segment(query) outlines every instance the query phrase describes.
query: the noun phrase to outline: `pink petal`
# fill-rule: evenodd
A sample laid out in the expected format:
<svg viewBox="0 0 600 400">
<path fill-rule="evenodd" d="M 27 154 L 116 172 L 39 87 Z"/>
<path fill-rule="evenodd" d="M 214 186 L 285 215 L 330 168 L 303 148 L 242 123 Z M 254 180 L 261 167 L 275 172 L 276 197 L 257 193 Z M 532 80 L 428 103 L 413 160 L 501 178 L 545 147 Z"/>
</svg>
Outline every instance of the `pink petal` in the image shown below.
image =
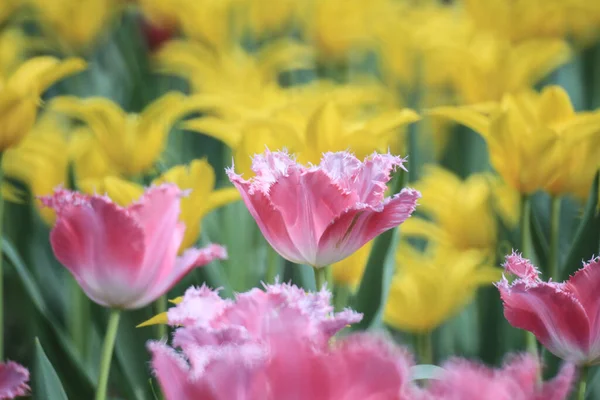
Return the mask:
<svg viewBox="0 0 600 400">
<path fill-rule="evenodd" d="M 563 400 L 568 399 L 574 383 L 575 381 L 575 367 L 573 364 L 565 363 L 561 368 L 557 376 L 553 379 L 543 384 L 541 391 L 535 400 Z"/>
<path fill-rule="evenodd" d="M 48 197 L 44 200 L 45 204 L 57 205 L 59 212 L 57 222 L 50 235 L 50 241 L 57 259 L 69 269 L 89 297 L 101 305 L 110 306 L 122 306 L 133 295 L 137 295 L 138 279 L 142 269 L 145 249 L 144 242 L 144 232 L 138 223 L 122 208 L 102 197 L 94 196 L 88 197 L 84 202 L 82 196 L 76 196 L 61 190 L 56 192 L 51 201 Z"/>
<path fill-rule="evenodd" d="M 181 302 L 175 307 L 170 308 L 167 313 L 168 320 L 170 325 L 180 325 L 185 326 L 202 325 L 207 325 L 216 316 L 222 313 L 224 309 L 230 305 L 232 301 L 222 299 L 218 294 L 218 290 L 213 290 L 205 285 L 199 288 L 191 287 L 187 289 Z"/>
<path fill-rule="evenodd" d="M 589 355 L 590 359 L 600 360 L 600 297 L 598 291 L 600 287 L 600 258 L 595 258 L 586 264 L 571 277 L 564 285 L 564 290 L 573 294 L 579 301 L 583 307 L 589 320 L 590 326 L 590 337 L 591 339 Z"/>
<path fill-rule="evenodd" d="M 286 177 L 276 181 L 270 188 L 270 201 L 280 213 L 292 241 L 302 256 L 305 264 L 316 265 L 318 240 L 332 221 L 357 202 L 358 198 L 353 192 L 345 192 L 336 184 L 321 170 L 300 173 L 294 170 Z"/>
<path fill-rule="evenodd" d="M 170 184 L 150 187 L 138 201 L 131 205 L 128 209 L 142 227 L 145 234 L 145 243 L 146 247 L 145 262 L 146 268 L 144 272 L 147 278 L 154 276 L 164 264 L 163 260 L 167 258 L 173 263 L 172 249 L 175 245 L 177 249 L 182 241 L 185 225 L 179 226 L 180 203 L 181 191 L 176 185 Z M 177 236 L 179 243 L 174 243 L 174 237 L 173 232 L 177 229 L 181 229 Z M 173 266 L 169 264 L 168 269 Z"/>
<path fill-rule="evenodd" d="M 325 231 L 319 241 L 319 258 L 315 265 L 320 266 L 328 265 L 346 258 L 372 239 L 384 232 L 399 225 L 409 217 L 415 209 L 420 195 L 418 191 L 411 189 L 403 189 L 400 193 L 387 200 L 378 210 L 367 206 L 349 210 L 331 224 Z"/>
<path fill-rule="evenodd" d="M 153 301 L 164 294 L 177 283 L 194 268 L 205 266 L 214 260 L 222 260 L 227 258 L 227 252 L 225 248 L 219 245 L 211 244 L 201 249 L 195 248 L 186 249 L 180 257 L 174 258 L 181 242 L 178 238 L 172 243 L 172 247 L 167 255 L 163 266 L 151 276 L 152 280 L 152 284 L 143 296 L 132 305 L 132 308 L 140 307 Z M 174 259 L 174 266 L 168 264 Z M 180 233 L 182 238 L 183 231 Z"/>
<path fill-rule="evenodd" d="M 363 165 L 362 162 L 349 152 L 328 152 L 323 154 L 319 167 L 340 187 L 350 192 L 353 191 L 356 177 Z"/>
<path fill-rule="evenodd" d="M 27 395 L 30 389 L 28 385 L 29 377 L 29 373 L 28 369 L 15 362 L 9 361 L 5 363 L 0 363 L 0 399 L 12 399 L 19 396 L 23 396 Z"/>
<path fill-rule="evenodd" d="M 265 238 L 274 249 L 284 258 L 293 262 L 300 263 L 304 262 L 302 255 L 292 240 L 280 211 L 272 204 L 267 196 L 261 191 L 256 191 L 252 190 L 251 183 L 243 180 L 232 172 L 228 170 L 229 178 L 239 191 L 245 204 Z"/>
<path fill-rule="evenodd" d="M 376 207 L 384 201 L 387 182 L 391 179 L 391 173 L 398 167 L 406 170 L 403 166 L 405 160 L 399 157 L 388 154 L 380 154 L 374 153 L 370 158 L 366 160 L 358 172 L 352 190 L 360 194 L 360 202 Z"/>
<path fill-rule="evenodd" d="M 333 352 L 339 363 L 339 371 L 336 377 L 336 384 L 331 399 L 415 399 L 409 394 L 410 390 L 409 368 L 413 365 L 411 358 L 406 351 L 396 348 L 390 343 L 382 338 L 363 333 L 351 335 L 341 340 Z M 407 397 L 400 397 L 403 393 Z"/>
<path fill-rule="evenodd" d="M 580 302 L 570 293 L 564 290 L 562 286 L 558 284 L 540 282 L 534 285 L 527 281 L 515 281 L 511 286 L 504 278 L 497 286 L 504 304 L 504 316 L 512 326 L 532 332 L 547 349 L 559 357 L 576 363 L 584 361 L 587 357 L 590 328 L 587 316 Z"/>
<path fill-rule="evenodd" d="M 539 276 L 539 272 L 537 268 L 531 264 L 529 260 L 523 258 L 517 253 L 513 252 L 511 255 L 507 256 L 504 265 L 503 265 L 506 271 L 519 277 L 527 281 L 536 282 L 540 281 Z"/>
</svg>

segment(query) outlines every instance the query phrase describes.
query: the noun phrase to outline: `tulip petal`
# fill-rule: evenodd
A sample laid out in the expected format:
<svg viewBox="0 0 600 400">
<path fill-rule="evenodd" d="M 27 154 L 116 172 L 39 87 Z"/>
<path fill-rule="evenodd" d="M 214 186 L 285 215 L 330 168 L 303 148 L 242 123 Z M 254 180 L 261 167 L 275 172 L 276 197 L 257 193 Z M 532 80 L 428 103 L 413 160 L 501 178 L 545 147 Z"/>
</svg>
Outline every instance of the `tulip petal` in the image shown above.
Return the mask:
<svg viewBox="0 0 600 400">
<path fill-rule="evenodd" d="M 532 332 L 547 349 L 564 360 L 578 363 L 586 360 L 590 327 L 586 313 L 580 302 L 560 284 L 540 282 L 516 281 L 510 286 L 507 280 L 503 278 L 497 285 L 504 304 L 504 316 L 512 326 Z"/>
<path fill-rule="evenodd" d="M 258 226 L 264 237 L 275 250 L 285 258 L 293 262 L 299 263 L 303 263 L 303 259 L 301 254 L 291 238 L 282 215 L 271 202 L 266 194 L 259 190 L 255 190 L 250 182 L 244 180 L 229 169 L 228 174 L 230 179 L 239 191 L 245 204 Z"/>
<path fill-rule="evenodd" d="M 328 265 L 345 258 L 372 239 L 387 230 L 398 226 L 408 218 L 416 208 L 417 201 L 420 197 L 420 193 L 413 189 L 403 189 L 400 193 L 387 200 L 382 204 L 382 209 L 378 210 L 369 207 L 350 209 L 329 225 L 319 240 L 319 259 L 316 265 Z"/>
<path fill-rule="evenodd" d="M 216 244 L 212 244 L 201 249 L 195 248 L 191 248 L 187 250 L 179 257 L 175 261 L 174 267 L 168 269 L 162 268 L 160 275 L 152 277 L 154 284 L 150 290 L 147 290 L 143 297 L 137 300 L 131 307 L 134 308 L 140 307 L 152 301 L 162 295 L 183 278 L 188 273 L 194 268 L 201 267 L 206 265 L 214 260 L 222 260 L 227 258 L 227 252 L 225 248 Z M 176 245 L 174 254 L 175 256 L 178 245 Z"/>
<path fill-rule="evenodd" d="M 130 286 L 138 278 L 145 252 L 144 233 L 139 224 L 124 210 L 103 197 L 78 195 L 62 189 L 56 191 L 53 196 L 42 198 L 44 204 L 55 209 L 58 214 L 58 220 L 50 235 L 50 240 L 57 259 L 68 268 L 90 298 L 102 305 L 108 305 L 108 298 L 113 302 L 109 304 L 115 306 L 123 303 L 132 291 Z"/>
<path fill-rule="evenodd" d="M 15 362 L 9 361 L 5 363 L 0 363 L 0 399 L 11 399 L 20 396 L 26 396 L 30 389 L 27 384 L 29 377 L 29 373 L 28 369 Z"/>
</svg>

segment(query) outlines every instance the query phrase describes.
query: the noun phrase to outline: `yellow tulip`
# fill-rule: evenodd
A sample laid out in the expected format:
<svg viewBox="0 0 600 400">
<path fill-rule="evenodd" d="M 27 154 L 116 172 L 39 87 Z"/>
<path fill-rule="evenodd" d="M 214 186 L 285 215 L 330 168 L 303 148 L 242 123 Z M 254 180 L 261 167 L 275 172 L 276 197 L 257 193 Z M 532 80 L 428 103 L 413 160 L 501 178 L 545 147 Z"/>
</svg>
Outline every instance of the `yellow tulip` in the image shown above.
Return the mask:
<svg viewBox="0 0 600 400">
<path fill-rule="evenodd" d="M 139 114 L 126 113 L 115 103 L 105 98 L 91 98 L 83 99 L 67 96 L 54 99 L 51 103 L 51 109 L 61 112 L 86 123 L 95 136 L 99 144 L 117 171 L 121 174 L 129 176 L 138 176 L 149 171 L 161 155 L 166 145 L 166 139 L 171 128 L 183 114 L 188 111 L 184 104 L 185 97 L 182 93 L 172 92 L 163 96 L 148 106 Z"/>
<path fill-rule="evenodd" d="M 494 205 L 496 184 L 486 174 L 477 174 L 469 176 L 466 180 L 462 180 L 451 172 L 440 167 L 427 166 L 423 178 L 415 183 L 415 187 L 422 192 L 419 208 L 429 218 L 413 217 L 406 221 L 402 227 L 402 233 L 404 237 L 417 237 L 426 239 L 437 247 L 457 251 L 477 250 L 490 257 L 494 257 L 497 241 L 497 229 L 496 212 Z M 518 210 L 518 200 L 510 205 Z"/>
<path fill-rule="evenodd" d="M 499 101 L 505 93 L 515 93 L 529 88 L 568 60 L 570 56 L 570 51 L 566 43 L 560 40 L 547 39 L 531 40 L 515 44 L 509 42 L 490 35 L 476 33 L 463 44 L 456 47 L 446 67 L 452 71 L 452 84 L 464 103 L 471 104 L 489 101 Z"/>
<path fill-rule="evenodd" d="M 400 246 L 397 255 L 397 272 L 392 281 L 388 298 L 384 311 L 384 321 L 395 328 L 400 330 L 417 333 L 428 333 L 456 314 L 472 300 L 473 296 L 478 288 L 498 280 L 501 276 L 501 269 L 485 265 L 485 257 L 477 251 L 473 251 L 457 253 L 453 252 L 420 253 L 408 246 Z"/>
<path fill-rule="evenodd" d="M 55 36 L 59 41 L 59 43 L 67 46 L 66 50 L 71 51 L 78 51 L 92 45 L 110 19 L 111 15 L 115 10 L 117 4 L 115 0 L 88 0 L 84 1 L 76 0 L 55 0 L 51 1 L 41 0 L 27 0 L 36 7 L 38 17 L 43 26 Z"/>
<path fill-rule="evenodd" d="M 67 131 L 63 122 L 48 114 L 44 114 L 29 134 L 16 146 L 6 151 L 2 159 L 2 168 L 6 176 L 19 180 L 28 186 L 33 196 L 51 195 L 55 188 L 61 185 L 65 186 L 68 180 L 68 171 L 69 157 L 65 150 L 68 145 Z M 41 206 L 39 210 L 42 217 L 48 224 L 53 224 L 55 217 L 54 210 Z"/>
<path fill-rule="evenodd" d="M 236 188 L 231 187 L 219 189 L 215 189 L 215 174 L 213 169 L 206 159 L 192 161 L 188 166 L 176 166 L 163 173 L 154 183 L 170 182 L 176 184 L 179 188 L 190 191 L 187 197 L 182 198 L 181 203 L 181 211 L 180 220 L 186 224 L 186 229 L 181 249 L 185 249 L 191 246 L 198 240 L 201 230 L 201 222 L 204 217 L 212 211 L 227 204 L 240 199 L 239 193 Z"/>
<path fill-rule="evenodd" d="M 545 190 L 554 196 L 568 193 L 586 196 L 597 168 L 599 135 L 600 110 L 592 113 L 575 113 L 568 96 L 562 88 L 555 86 L 544 88 L 540 94 L 530 91 L 505 96 L 500 105 L 484 111 L 471 107 L 442 107 L 432 111 L 432 114 L 449 118 L 467 126 L 479 133 L 487 142 L 491 163 L 504 180 L 521 193 L 529 194 L 539 190 Z"/>
<path fill-rule="evenodd" d="M 248 30 L 254 35 L 259 37 L 274 32 L 280 31 L 293 21 L 297 14 L 303 7 L 303 3 L 296 0 L 280 0 L 276 1 L 266 0 L 242 0 L 238 11 Z"/>
<path fill-rule="evenodd" d="M 517 1 L 491 0 L 483 2 L 478 0 L 464 0 L 466 10 L 479 29 L 489 31 L 516 41 L 541 38 L 560 38 L 573 37 L 579 40 L 589 40 L 599 33 L 600 19 L 600 3 L 586 0 L 539 0 Z"/>
<path fill-rule="evenodd" d="M 61 61 L 53 57 L 43 56 L 33 58 L 23 63 L 11 74 L 7 76 L 0 76 L 0 119 L 2 123 L 0 129 L 0 152 L 5 150 L 19 143 L 32 127 L 35 121 L 41 94 L 54 82 L 74 73 L 81 71 L 85 68 L 85 63 L 79 59 L 68 59 Z"/>
<path fill-rule="evenodd" d="M 215 181 L 214 170 L 205 159 L 192 161 L 189 165 L 181 165 L 173 167 L 154 180 L 153 184 L 168 182 L 174 183 L 182 190 L 189 191 L 188 195 L 181 199 L 181 208 L 180 219 L 186 226 L 183 242 L 180 247 L 180 251 L 187 249 L 197 241 L 201 232 L 201 221 L 209 213 L 215 209 L 239 199 L 239 192 L 234 188 L 214 189 Z M 88 179 L 80 182 L 81 189 L 88 193 L 106 193 L 109 197 L 122 206 L 128 205 L 139 198 L 143 193 L 143 186 L 117 177 L 105 177 L 100 179 Z"/>
</svg>

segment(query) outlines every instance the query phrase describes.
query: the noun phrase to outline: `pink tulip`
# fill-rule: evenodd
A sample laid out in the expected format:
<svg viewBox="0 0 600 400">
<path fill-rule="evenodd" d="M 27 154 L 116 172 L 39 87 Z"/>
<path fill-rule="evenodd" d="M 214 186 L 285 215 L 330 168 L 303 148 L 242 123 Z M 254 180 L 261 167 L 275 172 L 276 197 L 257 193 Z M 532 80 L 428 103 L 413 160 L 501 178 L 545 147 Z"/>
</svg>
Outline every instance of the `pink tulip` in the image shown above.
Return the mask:
<svg viewBox="0 0 600 400">
<path fill-rule="evenodd" d="M 26 384 L 29 380 L 29 373 L 28 369 L 15 362 L 9 361 L 5 363 L 0 363 L 0 399 L 12 399 L 19 396 L 24 396 L 28 394 L 30 387 Z"/>
<path fill-rule="evenodd" d="M 544 347 L 557 356 L 580 366 L 600 363 L 600 298 L 598 291 L 600 284 L 600 258 L 593 259 L 564 283 L 546 282 L 540 280 L 538 271 L 528 260 L 521 258 L 517 253 L 506 257 L 505 269 L 518 277 L 511 285 L 505 278 L 497 284 L 504 306 L 504 314 L 509 323 L 515 327 L 532 332 Z"/>
<path fill-rule="evenodd" d="M 513 356 L 502 369 L 495 370 L 473 362 L 457 359 L 446 362 L 443 366 L 445 372 L 437 379 L 430 381 L 429 391 L 431 400 L 553 400 L 567 400 L 574 379 L 575 369 L 572 364 L 566 364 L 552 381 L 546 382 L 540 385 L 538 381 L 540 366 L 536 359 L 528 355 L 522 356 Z"/>
<path fill-rule="evenodd" d="M 283 152 L 267 152 L 255 156 L 251 165 L 256 177 L 246 180 L 235 174 L 233 168 L 227 170 L 229 178 L 239 190 L 246 205 L 270 245 L 283 257 L 292 262 L 311 265 L 315 267 L 323 267 L 346 258 L 376 236 L 404 222 L 414 210 L 421 193 L 412 189 L 405 189 L 391 197 L 385 197 L 386 184 L 390 179 L 390 173 L 397 167 L 403 168 L 404 159 L 388 154 L 375 154 L 361 162 L 349 152 L 325 153 L 319 166 L 306 166 L 299 164 Z"/>
<path fill-rule="evenodd" d="M 179 353 L 161 342 L 151 342 L 148 346 L 152 354 L 152 363 L 159 382 L 167 400 L 192 399 L 221 400 L 293 400 L 298 399 L 333 400 L 357 400 L 368 399 L 413 400 L 412 392 L 418 390 L 410 385 L 409 372 L 412 361 L 406 353 L 380 338 L 358 334 L 334 341 L 329 339 L 347 324 L 360 320 L 360 315 L 348 310 L 333 315 L 329 302 L 330 294 L 323 290 L 317 293 L 307 293 L 291 285 L 266 286 L 266 291 L 255 289 L 237 296 L 236 302 L 224 301 L 218 304 L 208 288 L 188 289 L 181 304 L 169 311 L 169 322 L 183 321 L 189 324 L 176 329 L 173 344 L 183 350 Z"/>
<path fill-rule="evenodd" d="M 217 244 L 201 249 L 188 249 L 178 258 L 177 253 L 186 227 L 178 221 L 181 192 L 175 185 L 166 184 L 148 189 L 139 201 L 126 208 L 118 206 L 105 196 L 90 196 L 61 189 L 56 190 L 54 195 L 42 198 L 43 203 L 57 212 L 57 221 L 50 235 L 50 241 L 56 257 L 73 275 L 88 297 L 102 306 L 124 309 L 136 309 L 151 303 L 166 292 L 194 267 L 202 266 L 215 259 L 226 258 L 226 250 Z"/>
</svg>

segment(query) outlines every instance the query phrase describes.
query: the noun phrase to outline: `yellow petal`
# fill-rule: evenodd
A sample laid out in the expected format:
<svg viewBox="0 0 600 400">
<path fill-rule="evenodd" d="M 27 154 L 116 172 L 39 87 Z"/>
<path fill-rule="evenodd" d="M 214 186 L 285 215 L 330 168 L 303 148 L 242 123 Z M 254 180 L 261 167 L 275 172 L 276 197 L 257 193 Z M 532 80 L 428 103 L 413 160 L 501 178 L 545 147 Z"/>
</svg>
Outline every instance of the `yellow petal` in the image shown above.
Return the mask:
<svg viewBox="0 0 600 400">
<path fill-rule="evenodd" d="M 144 189 L 141 185 L 116 177 L 109 176 L 101 179 L 88 179 L 80 181 L 79 185 L 82 191 L 89 194 L 105 194 L 119 205 L 124 207 L 129 205 L 142 196 Z"/>
<path fill-rule="evenodd" d="M 203 117 L 186 121 L 181 124 L 182 128 L 187 129 L 210 136 L 221 141 L 231 148 L 236 148 L 242 138 L 241 131 L 234 126 L 232 124 L 215 117 Z"/>
<path fill-rule="evenodd" d="M 561 86 L 549 86 L 544 89 L 541 95 L 539 110 L 539 123 L 545 126 L 552 127 L 563 123 L 574 117 L 575 113 L 568 94 Z"/>
<path fill-rule="evenodd" d="M 44 92 L 53 83 L 65 77 L 81 71 L 86 68 L 86 64 L 82 59 L 76 58 L 70 58 L 62 61 L 54 57 L 46 56 L 41 56 L 30 59 L 21 65 L 10 78 L 9 85 L 23 88 L 30 87 L 35 90 L 38 95 Z"/>
<path fill-rule="evenodd" d="M 239 191 L 235 188 L 225 188 L 216 190 L 211 193 L 208 199 L 208 203 L 206 207 L 207 212 L 211 211 L 215 209 L 230 203 L 240 200 L 241 197 Z"/>
<path fill-rule="evenodd" d="M 490 121 L 488 117 L 477 111 L 471 108 L 465 107 L 438 107 L 428 111 L 427 114 L 433 116 L 437 116 L 447 118 L 453 121 L 466 126 L 485 137 L 489 136 L 489 131 Z"/>
<path fill-rule="evenodd" d="M 159 324 L 167 324 L 168 322 L 167 312 L 162 312 L 151 318 L 137 325 L 136 328 L 138 328 Z"/>
<path fill-rule="evenodd" d="M 393 110 L 379 114 L 374 118 L 368 121 L 365 126 L 365 130 L 370 132 L 375 135 L 381 135 L 400 127 L 420 120 L 420 116 L 414 111 L 410 109 L 403 109 L 401 110 Z"/>
</svg>

